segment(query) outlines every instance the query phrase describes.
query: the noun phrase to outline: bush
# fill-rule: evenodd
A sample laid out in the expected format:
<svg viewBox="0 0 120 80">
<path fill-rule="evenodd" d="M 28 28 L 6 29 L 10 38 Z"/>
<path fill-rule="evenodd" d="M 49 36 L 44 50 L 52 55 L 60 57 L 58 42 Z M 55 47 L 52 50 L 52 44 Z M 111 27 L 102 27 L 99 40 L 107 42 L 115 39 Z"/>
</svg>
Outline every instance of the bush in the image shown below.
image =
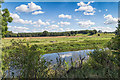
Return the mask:
<svg viewBox="0 0 120 80">
<path fill-rule="evenodd" d="M 37 45 L 32 45 L 32 46 L 27 43 L 27 41 L 24 45 L 23 43 L 20 39 L 20 41 L 16 41 L 12 40 L 11 43 L 12 41 L 12 45 L 8 47 L 4 47 L 3 50 L 2 59 L 2 63 L 3 77 L 11 77 L 10 75 L 12 72 L 13 74 L 12 69 L 17 70 L 21 73 L 18 76 L 21 78 L 38 78 L 45 77 L 47 76 L 48 68 L 47 66 L 49 66 L 50 62 L 46 62 L 46 61 L 43 57 L 42 59 L 42 55 L 44 52 L 43 50 L 39 49 Z M 6 71 L 8 71 L 8 75 L 6 76 L 5 70 Z"/>
<path fill-rule="evenodd" d="M 109 50 L 104 50 L 106 49 L 99 50 L 101 49 L 96 49 L 94 52 L 90 53 L 89 54 L 89 59 L 87 63 L 88 66 L 89 64 L 89 67 L 93 72 L 94 70 L 93 75 L 96 75 L 97 77 L 104 78 L 118 78 L 118 68 L 119 70 L 118 63 L 119 62 L 117 56 L 118 55 L 112 54 L 113 53 Z"/>
</svg>

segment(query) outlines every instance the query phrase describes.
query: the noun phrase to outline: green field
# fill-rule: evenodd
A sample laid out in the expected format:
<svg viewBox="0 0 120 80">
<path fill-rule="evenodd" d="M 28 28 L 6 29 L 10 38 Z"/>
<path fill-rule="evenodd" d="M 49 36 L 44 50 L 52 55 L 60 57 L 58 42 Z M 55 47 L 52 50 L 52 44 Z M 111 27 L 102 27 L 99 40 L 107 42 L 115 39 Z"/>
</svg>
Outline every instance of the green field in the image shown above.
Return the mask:
<svg viewBox="0 0 120 80">
<path fill-rule="evenodd" d="M 45 50 L 47 54 L 48 53 L 58 52 L 71 51 L 79 50 L 88 49 L 92 49 L 96 46 L 102 47 L 106 47 L 104 45 L 113 37 L 116 35 L 111 33 L 108 34 L 100 33 L 100 36 L 97 35 L 99 34 L 95 34 L 91 36 L 92 35 L 86 34 L 78 34 L 75 36 L 70 36 L 54 37 L 41 37 L 43 38 L 39 37 L 34 38 L 30 37 L 24 38 L 8 38 L 2 39 L 2 46 L 10 46 L 11 44 L 10 40 L 11 41 L 13 39 L 16 41 L 20 39 L 24 40 L 29 42 L 30 45 L 37 44 L 39 48 Z M 23 43 L 24 45 L 24 42 Z"/>
</svg>

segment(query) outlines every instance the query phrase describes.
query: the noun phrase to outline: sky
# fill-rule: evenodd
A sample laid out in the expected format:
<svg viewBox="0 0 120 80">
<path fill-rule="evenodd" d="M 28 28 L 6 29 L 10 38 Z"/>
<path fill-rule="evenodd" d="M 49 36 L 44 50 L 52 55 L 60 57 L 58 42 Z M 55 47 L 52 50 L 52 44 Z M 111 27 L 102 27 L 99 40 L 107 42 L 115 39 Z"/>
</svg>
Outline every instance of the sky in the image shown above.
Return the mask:
<svg viewBox="0 0 120 80">
<path fill-rule="evenodd" d="M 8 8 L 8 9 L 10 12 L 10 16 L 13 17 L 13 22 L 8 24 L 8 29 L 9 31 L 13 31 L 14 33 L 29 32 L 42 32 L 46 30 L 50 32 L 60 32 L 67 31 L 86 30 L 93 30 L 93 29 L 105 31 L 110 32 L 115 31 L 117 26 L 118 16 L 118 2 L 96 2 L 92 1 L 86 2 L 79 1 L 81 2 L 6 2 L 2 4 L 2 8 Z"/>
<path fill-rule="evenodd" d="M 87 2 L 92 0 L 3 0 L 6 2 L 32 2 L 30 1 L 39 2 L 78 2 L 82 1 Z M 119 0 L 95 0 L 93 1 L 100 2 L 119 2 Z"/>
</svg>

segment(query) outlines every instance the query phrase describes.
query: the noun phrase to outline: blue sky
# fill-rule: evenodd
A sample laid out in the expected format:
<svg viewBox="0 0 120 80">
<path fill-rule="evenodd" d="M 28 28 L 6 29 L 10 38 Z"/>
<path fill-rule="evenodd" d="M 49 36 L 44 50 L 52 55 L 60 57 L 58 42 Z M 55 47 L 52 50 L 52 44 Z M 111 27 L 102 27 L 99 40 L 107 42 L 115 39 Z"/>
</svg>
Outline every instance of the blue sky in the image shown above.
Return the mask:
<svg viewBox="0 0 120 80">
<path fill-rule="evenodd" d="M 5 0 L 3 1 L 8 2 L 32 2 L 30 1 L 39 2 L 79 2 L 84 0 Z M 93 1 L 100 2 L 118 2 L 120 0 L 95 0 Z M 83 1 L 85 2 L 92 1 L 90 0 L 85 0 Z"/>
<path fill-rule="evenodd" d="M 17 33 L 20 32 L 41 32 L 45 30 L 49 31 L 50 32 L 59 32 L 63 31 L 80 30 L 86 30 L 86 29 L 90 30 L 94 29 L 99 30 L 106 31 L 108 32 L 113 31 L 116 29 L 118 17 L 118 2 L 95 2 L 91 1 L 87 2 L 82 2 L 83 1 L 79 2 L 6 2 L 2 4 L 2 8 L 8 8 L 11 14 L 11 17 L 13 17 L 13 22 L 8 24 L 9 31 L 12 31 Z"/>
</svg>

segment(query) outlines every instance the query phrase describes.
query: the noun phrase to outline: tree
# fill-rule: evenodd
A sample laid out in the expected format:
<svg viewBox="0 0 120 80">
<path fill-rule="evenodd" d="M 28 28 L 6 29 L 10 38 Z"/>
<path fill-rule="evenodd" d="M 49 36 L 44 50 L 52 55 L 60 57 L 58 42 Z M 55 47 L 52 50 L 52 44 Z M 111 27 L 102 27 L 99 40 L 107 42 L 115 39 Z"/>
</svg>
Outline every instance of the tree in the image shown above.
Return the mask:
<svg viewBox="0 0 120 80">
<path fill-rule="evenodd" d="M 11 23 L 13 19 L 14 18 L 10 17 L 10 14 L 7 8 L 6 8 L 2 10 L 3 14 L 2 15 L 2 26 L 1 24 L 2 28 L 2 37 L 5 37 L 6 32 L 7 34 L 8 26 L 7 28 L 8 23 Z"/>
<path fill-rule="evenodd" d="M 116 32 L 115 30 L 116 35 L 120 37 L 120 21 L 118 21 L 118 26 Z"/>
<path fill-rule="evenodd" d="M 96 35 L 97 31 L 97 30 L 93 30 L 95 33 Z"/>
<path fill-rule="evenodd" d="M 108 47 L 113 50 L 118 50 L 120 53 L 120 21 L 118 21 L 118 26 L 116 32 L 115 30 L 116 35 L 114 39 L 113 37 L 109 43 L 108 42 Z"/>
<path fill-rule="evenodd" d="M 47 31 L 45 31 L 41 34 L 44 36 L 49 36 L 49 32 Z"/>
<path fill-rule="evenodd" d="M 102 33 L 102 30 L 99 30 L 98 33 Z"/>
</svg>

